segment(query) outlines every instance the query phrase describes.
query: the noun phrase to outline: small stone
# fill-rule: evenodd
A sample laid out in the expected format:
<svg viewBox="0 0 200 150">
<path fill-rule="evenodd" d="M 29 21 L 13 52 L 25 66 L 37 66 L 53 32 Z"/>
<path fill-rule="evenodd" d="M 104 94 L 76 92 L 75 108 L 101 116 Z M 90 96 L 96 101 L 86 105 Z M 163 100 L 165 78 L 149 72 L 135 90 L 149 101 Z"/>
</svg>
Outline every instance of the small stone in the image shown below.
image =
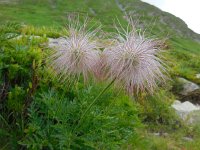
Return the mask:
<svg viewBox="0 0 200 150">
<path fill-rule="evenodd" d="M 48 44 L 50 48 L 57 49 L 61 47 L 65 47 L 66 44 L 67 46 L 66 39 L 63 37 L 61 37 L 56 39 L 50 38 L 49 39 L 49 43 Z"/>
<path fill-rule="evenodd" d="M 163 138 L 164 137 L 167 137 L 168 135 L 168 133 L 162 133 Z"/>
<path fill-rule="evenodd" d="M 164 132 L 165 133 L 161 132 L 154 132 L 156 133 L 151 133 L 156 136 L 160 136 L 167 137 L 168 135 L 168 133 Z"/>
<path fill-rule="evenodd" d="M 187 102 L 179 103 L 175 102 L 172 106 L 174 109 L 175 107 L 175 110 L 179 111 L 182 112 L 180 111 L 185 112 L 189 112 L 197 110 L 200 110 L 200 108 L 197 106 L 196 106 L 190 102 L 189 101 L 185 101 Z"/>
<path fill-rule="evenodd" d="M 189 137 L 183 137 L 182 139 L 186 141 L 193 141 L 193 139 Z"/>
<path fill-rule="evenodd" d="M 200 73 L 198 74 L 196 74 L 196 78 L 199 79 L 200 79 Z"/>
<path fill-rule="evenodd" d="M 178 114 L 183 121 L 185 121 L 190 124 L 200 121 L 197 119 L 200 117 L 200 113 L 197 112 L 200 112 L 200 107 L 197 105 L 195 105 L 188 101 L 181 103 L 178 102 L 180 101 L 175 101 L 172 105 L 172 106 L 175 110 L 177 114 Z"/>
<path fill-rule="evenodd" d="M 158 136 L 160 136 L 160 133 L 158 132 L 159 133 L 155 132 L 157 133 L 153 133 L 153 135 Z"/>
<path fill-rule="evenodd" d="M 173 104 L 174 105 L 182 104 L 181 103 L 181 101 L 177 100 L 175 100 Z"/>
<path fill-rule="evenodd" d="M 180 93 L 180 94 L 185 96 L 194 91 L 200 89 L 200 87 L 196 84 L 183 78 L 178 78 L 178 80 L 182 85 L 183 83 L 183 89 Z"/>
</svg>

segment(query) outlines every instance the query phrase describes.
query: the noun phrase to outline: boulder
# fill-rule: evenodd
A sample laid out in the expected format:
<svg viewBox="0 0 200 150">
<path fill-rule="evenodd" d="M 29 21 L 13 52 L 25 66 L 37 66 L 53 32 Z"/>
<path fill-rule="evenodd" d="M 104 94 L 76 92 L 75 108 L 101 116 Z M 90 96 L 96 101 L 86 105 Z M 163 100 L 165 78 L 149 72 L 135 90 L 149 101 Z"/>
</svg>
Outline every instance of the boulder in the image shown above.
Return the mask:
<svg viewBox="0 0 200 150">
<path fill-rule="evenodd" d="M 185 121 L 190 124 L 193 123 L 199 122 L 200 120 L 200 107 L 197 105 L 195 105 L 188 101 L 181 103 L 180 101 L 176 100 L 172 105 L 172 106 L 183 121 Z"/>
<path fill-rule="evenodd" d="M 178 80 L 182 85 L 182 89 L 179 94 L 184 95 L 185 96 L 194 91 L 200 89 L 200 87 L 196 84 L 183 78 L 178 78 Z"/>
</svg>

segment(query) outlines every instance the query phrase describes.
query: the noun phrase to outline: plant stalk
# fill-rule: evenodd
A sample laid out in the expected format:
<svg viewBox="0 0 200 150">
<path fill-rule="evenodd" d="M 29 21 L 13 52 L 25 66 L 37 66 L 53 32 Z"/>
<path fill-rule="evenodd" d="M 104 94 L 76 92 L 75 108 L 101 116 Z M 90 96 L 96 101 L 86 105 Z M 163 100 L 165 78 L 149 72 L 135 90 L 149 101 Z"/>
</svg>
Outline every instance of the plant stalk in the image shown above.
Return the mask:
<svg viewBox="0 0 200 150">
<path fill-rule="evenodd" d="M 84 119 L 87 114 L 87 113 L 92 107 L 99 99 L 106 91 L 114 82 L 116 78 L 115 78 L 101 91 L 97 97 L 95 97 L 91 104 L 90 104 L 81 116 L 79 121 L 78 122 L 78 123 L 73 130 L 72 133 L 74 133 L 74 132 L 80 125 L 80 124 Z"/>
</svg>

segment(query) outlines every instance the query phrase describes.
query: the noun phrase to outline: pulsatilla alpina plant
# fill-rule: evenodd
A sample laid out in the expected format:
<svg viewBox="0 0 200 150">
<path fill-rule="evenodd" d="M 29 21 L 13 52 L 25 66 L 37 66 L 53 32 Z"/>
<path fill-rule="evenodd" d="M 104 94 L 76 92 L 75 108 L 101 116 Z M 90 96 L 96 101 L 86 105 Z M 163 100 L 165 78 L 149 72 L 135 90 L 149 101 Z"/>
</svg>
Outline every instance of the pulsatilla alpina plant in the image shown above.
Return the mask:
<svg viewBox="0 0 200 150">
<path fill-rule="evenodd" d="M 126 30 L 117 28 L 117 38 L 114 39 L 114 44 L 103 51 L 104 52 L 100 51 L 95 36 L 98 30 L 100 29 L 96 29 L 91 32 L 86 30 L 86 22 L 81 26 L 79 21 L 75 21 L 74 25 L 69 25 L 69 34 L 66 38 L 66 42 L 65 46 L 61 46 L 51 57 L 52 62 L 51 65 L 57 72 L 61 77 L 66 78 L 70 75 L 76 76 L 77 75 L 83 74 L 84 80 L 88 80 L 88 74 L 92 72 L 94 74 L 98 72 L 99 73 L 106 76 L 106 78 L 111 78 L 111 81 L 108 85 L 94 100 L 94 101 L 88 108 L 81 118 L 82 119 L 85 114 L 104 92 L 114 83 L 119 83 L 122 87 L 126 89 L 129 94 L 137 93 L 140 91 L 147 91 L 152 93 L 154 89 L 157 85 L 157 81 L 166 77 L 163 73 L 165 69 L 162 64 L 162 62 L 159 58 L 158 55 L 160 51 L 160 42 L 154 39 L 145 38 L 144 35 L 137 32 L 134 26 L 132 19 L 131 18 L 128 26 Z"/>
<path fill-rule="evenodd" d="M 65 46 L 61 46 L 51 57 L 51 65 L 55 70 L 58 75 L 60 75 L 60 78 L 66 79 L 72 75 L 78 77 L 82 74 L 85 81 L 87 80 L 90 74 L 97 75 L 94 73 L 99 73 L 99 75 L 105 75 L 104 79 L 108 79 L 110 82 L 93 100 L 83 112 L 72 130 L 71 135 L 74 136 L 79 134 L 79 130 L 83 124 L 84 119 L 87 119 L 86 115 L 89 115 L 89 112 L 94 105 L 107 90 L 111 86 L 116 83 L 126 89 L 129 94 L 137 93 L 141 91 L 147 91 L 152 93 L 154 89 L 157 85 L 157 81 L 166 78 L 162 71 L 165 71 L 161 61 L 158 56 L 160 49 L 160 43 L 153 39 L 149 39 L 144 37 L 144 35 L 138 34 L 133 26 L 128 25 L 133 28 L 129 31 L 124 31 L 126 30 L 122 28 L 123 33 L 117 28 L 118 33 L 117 37 L 121 37 L 113 40 L 114 41 L 110 47 L 106 47 L 104 51 L 100 51 L 95 36 L 98 30 L 98 29 L 91 32 L 86 31 L 86 24 L 80 27 L 78 22 L 75 27 L 69 25 L 69 34 L 66 38 L 66 42 Z M 79 27 L 81 28 L 77 28 L 77 24 Z"/>
</svg>

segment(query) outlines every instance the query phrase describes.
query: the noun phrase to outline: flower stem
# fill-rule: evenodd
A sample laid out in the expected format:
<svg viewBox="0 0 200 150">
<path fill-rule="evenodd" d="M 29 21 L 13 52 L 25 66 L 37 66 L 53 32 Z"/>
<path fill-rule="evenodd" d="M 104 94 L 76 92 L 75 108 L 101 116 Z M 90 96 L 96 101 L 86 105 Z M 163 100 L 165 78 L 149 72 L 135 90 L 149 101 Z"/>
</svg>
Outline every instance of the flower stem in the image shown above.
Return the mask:
<svg viewBox="0 0 200 150">
<path fill-rule="evenodd" d="M 73 130 L 72 133 L 74 133 L 74 132 L 80 125 L 80 124 L 84 119 L 87 114 L 87 113 L 92 107 L 99 99 L 106 91 L 114 82 L 116 78 L 115 78 L 101 91 L 97 97 L 95 97 L 91 104 L 90 104 L 81 116 L 79 121 L 78 122 L 78 123 Z"/>
</svg>

